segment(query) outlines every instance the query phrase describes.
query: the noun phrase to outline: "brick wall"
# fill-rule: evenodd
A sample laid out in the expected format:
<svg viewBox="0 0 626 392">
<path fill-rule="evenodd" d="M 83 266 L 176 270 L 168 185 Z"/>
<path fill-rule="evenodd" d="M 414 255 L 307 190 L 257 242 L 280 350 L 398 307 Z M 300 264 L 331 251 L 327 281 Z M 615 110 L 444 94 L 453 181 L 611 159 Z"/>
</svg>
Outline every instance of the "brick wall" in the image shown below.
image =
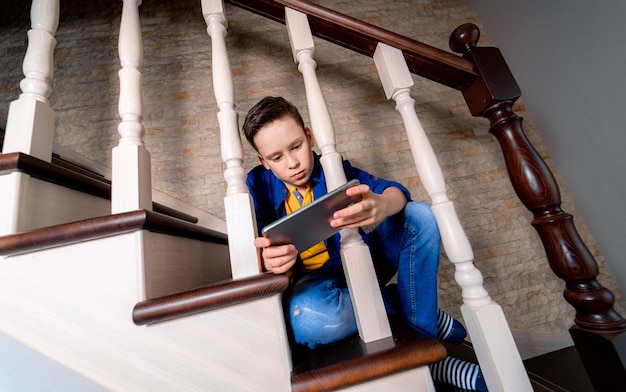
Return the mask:
<svg viewBox="0 0 626 392">
<path fill-rule="evenodd" d="M 499 145 L 488 132 L 488 121 L 471 117 L 460 93 L 414 75 L 415 86 L 412 93 L 421 120 L 440 161 L 451 197 L 475 252 L 475 263 L 484 275 L 487 290 L 504 311 L 512 328 L 565 332 L 572 323 L 574 311 L 562 298 L 563 284 L 550 270 L 538 237 L 530 225 L 531 215 L 517 198 L 509 182 Z M 212 81 L 210 43 L 198 0 L 180 0 L 168 2 L 145 1 L 140 10 L 144 43 L 145 143 L 152 156 L 153 187 L 223 218 L 224 185 Z M 119 93 L 117 39 L 122 2 L 63 1 L 58 32 L 51 103 L 57 114 L 56 143 L 110 166 L 112 148 L 117 144 L 117 98 Z M 413 163 L 400 116 L 385 97 L 372 59 L 315 39 L 318 75 L 335 127 L 339 151 L 356 166 L 407 185 L 417 200 L 428 201 Z M 226 9 L 229 26 L 227 41 L 234 78 L 237 107 L 241 119 L 253 104 L 265 95 L 282 95 L 300 107 L 306 122 L 308 116 L 301 74 L 295 68 L 285 26 L 228 5 Z M 324 1 L 317 3 L 442 49 L 448 50 L 448 38 L 453 29 L 466 21 L 481 25 L 469 1 L 376 0 Z M 0 128 L 4 125 L 9 103 L 20 94 L 21 67 L 29 25 L 28 6 L 16 1 L 0 18 Z M 618 309 L 624 315 L 623 300 L 581 218 L 577 214 L 566 187 L 554 171 L 563 193 L 563 209 L 574 214 L 579 231 L 601 266 L 600 281 L 618 296 Z M 453 278 L 453 267 L 443 254 L 440 271 L 440 306 L 460 318 L 460 291 Z M 516 105 L 517 113 L 525 118 L 526 134 L 549 165 L 551 161 L 522 103 Z M 251 168 L 257 163 L 254 152 L 246 145 L 246 168 Z M 482 46 L 490 42 L 483 31 Z"/>
</svg>

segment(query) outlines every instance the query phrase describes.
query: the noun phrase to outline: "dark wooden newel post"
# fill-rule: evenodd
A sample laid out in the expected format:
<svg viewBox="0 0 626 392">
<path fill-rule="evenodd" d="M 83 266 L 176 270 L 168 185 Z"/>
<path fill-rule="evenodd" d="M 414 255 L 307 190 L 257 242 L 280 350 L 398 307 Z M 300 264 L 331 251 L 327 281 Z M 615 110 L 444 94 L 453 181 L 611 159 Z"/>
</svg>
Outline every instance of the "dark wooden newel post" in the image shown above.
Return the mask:
<svg viewBox="0 0 626 392">
<path fill-rule="evenodd" d="M 549 168 L 525 136 L 522 126 L 522 118 L 513 113 L 512 106 L 522 94 L 499 50 L 492 47 L 476 47 L 481 32 L 472 24 L 465 24 L 455 29 L 450 38 L 450 48 L 473 63 L 479 76 L 462 92 L 472 115 L 486 117 L 490 122 L 490 131 L 498 140 L 502 148 L 511 182 L 520 200 L 535 215 L 532 223 L 543 243 L 550 266 L 556 275 L 565 281 L 564 298 L 576 309 L 575 324 L 569 330 L 596 391 L 609 391 L 626 390 L 626 320 L 613 309 L 614 295 L 597 281 L 598 265 L 576 230 L 572 216 L 561 209 L 561 200 L 559 188 Z"/>
</svg>

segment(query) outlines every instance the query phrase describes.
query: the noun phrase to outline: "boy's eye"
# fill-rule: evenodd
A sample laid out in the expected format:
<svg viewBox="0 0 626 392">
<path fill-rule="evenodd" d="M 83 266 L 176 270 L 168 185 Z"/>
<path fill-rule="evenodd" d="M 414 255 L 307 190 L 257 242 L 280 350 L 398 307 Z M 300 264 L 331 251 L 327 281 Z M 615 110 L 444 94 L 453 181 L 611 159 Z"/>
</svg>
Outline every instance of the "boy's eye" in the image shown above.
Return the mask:
<svg viewBox="0 0 626 392">
<path fill-rule="evenodd" d="M 300 148 L 301 146 L 301 144 L 297 144 L 293 146 L 292 149 L 292 150 L 296 150 Z"/>
<path fill-rule="evenodd" d="M 279 156 L 274 156 L 269 159 L 273 161 L 275 162 L 278 162 L 282 157 L 282 155 L 277 155 Z"/>
</svg>

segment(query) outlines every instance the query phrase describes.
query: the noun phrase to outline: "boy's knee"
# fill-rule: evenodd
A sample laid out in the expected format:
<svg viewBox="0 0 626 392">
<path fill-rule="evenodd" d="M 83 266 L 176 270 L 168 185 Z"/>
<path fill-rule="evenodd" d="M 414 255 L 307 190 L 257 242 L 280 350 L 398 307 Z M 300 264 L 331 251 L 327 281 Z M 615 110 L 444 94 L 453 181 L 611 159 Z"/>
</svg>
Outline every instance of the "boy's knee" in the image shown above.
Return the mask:
<svg viewBox="0 0 626 392">
<path fill-rule="evenodd" d="M 420 202 L 408 202 L 405 208 L 405 218 L 409 224 L 415 227 L 420 227 L 422 232 L 430 232 L 438 236 L 439 234 L 438 226 L 433 212 L 429 204 Z"/>
<path fill-rule="evenodd" d="M 301 297 L 300 299 L 296 298 L 290 302 L 288 315 L 296 343 L 307 345 L 312 348 L 319 344 L 327 344 L 342 339 L 355 333 L 357 329 L 352 307 L 351 302 L 344 299 L 334 300 L 324 299 L 326 300 L 316 301 L 305 300 Z"/>
</svg>

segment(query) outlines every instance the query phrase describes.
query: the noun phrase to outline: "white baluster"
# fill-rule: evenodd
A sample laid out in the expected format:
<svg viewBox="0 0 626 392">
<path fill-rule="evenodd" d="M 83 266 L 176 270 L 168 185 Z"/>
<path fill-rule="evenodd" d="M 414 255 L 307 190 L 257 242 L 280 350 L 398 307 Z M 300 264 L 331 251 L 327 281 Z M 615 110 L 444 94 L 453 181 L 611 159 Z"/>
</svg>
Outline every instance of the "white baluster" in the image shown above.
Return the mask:
<svg viewBox="0 0 626 392">
<path fill-rule="evenodd" d="M 227 194 L 224 200 L 227 225 L 232 273 L 234 279 L 260 274 L 260 256 L 253 244 L 256 233 L 256 224 L 253 203 L 245 182 L 246 174 L 243 167 L 244 155 L 243 147 L 238 128 L 238 118 L 235 109 L 233 80 L 225 42 L 227 27 L 222 0 L 202 0 L 203 15 L 207 24 L 207 31 L 211 38 L 212 46 L 212 62 L 214 91 L 219 112 L 217 116 L 220 128 L 221 150 L 222 159 L 225 165 L 224 176 L 227 186 Z"/>
<path fill-rule="evenodd" d="M 449 260 L 455 264 L 455 279 L 462 289 L 463 302 L 462 311 L 475 350 L 490 391 L 531 391 L 532 388 L 505 318 L 500 306 L 493 302 L 484 288 L 482 274 L 473 264 L 473 250 L 458 218 L 453 204 L 447 196 L 445 183 L 441 169 L 431 145 L 423 129 L 415 111 L 414 102 L 410 95 L 413 81 L 401 51 L 388 45 L 379 43 L 375 52 L 374 58 L 387 98 L 396 101 L 396 109 L 401 115 L 404 122 L 414 160 L 421 180 L 432 202 L 432 208 L 440 229 L 443 245 Z"/>
<path fill-rule="evenodd" d="M 305 14 L 286 7 L 286 20 L 293 54 L 299 70 L 303 75 L 312 129 L 317 144 L 322 154 L 321 160 L 329 191 L 346 182 L 346 177 L 343 169 L 341 155 L 337 152 L 333 126 L 315 71 L 317 62 L 313 59 L 314 47 L 311 31 Z M 356 229 L 346 229 L 341 231 L 341 255 L 361 339 L 366 342 L 370 342 L 391 336 L 391 332 L 375 273 L 369 250 Z"/>
<path fill-rule="evenodd" d="M 123 4 L 118 47 L 121 66 L 119 73 L 120 83 L 120 93 L 118 106 L 119 114 L 122 120 L 118 127 L 120 138 L 118 145 L 113 149 L 112 160 L 112 214 L 140 209 L 152 210 L 152 203 L 151 166 L 149 153 L 145 147 L 143 139 L 145 132 L 142 122 L 143 116 L 143 77 L 141 70 L 143 63 L 143 45 L 138 8 L 141 4 L 141 0 L 123 0 Z"/>
<path fill-rule="evenodd" d="M 28 32 L 28 47 L 23 64 L 23 70 L 25 77 L 20 83 L 22 92 L 18 100 L 12 102 L 10 106 L 7 121 L 5 138 L 2 153 L 20 152 L 51 162 L 55 120 L 55 114 L 49 103 L 48 98 L 52 92 L 50 84 L 54 71 L 53 54 L 56 43 L 55 35 L 59 20 L 59 0 L 33 0 L 31 7 L 31 28 Z"/>
</svg>

